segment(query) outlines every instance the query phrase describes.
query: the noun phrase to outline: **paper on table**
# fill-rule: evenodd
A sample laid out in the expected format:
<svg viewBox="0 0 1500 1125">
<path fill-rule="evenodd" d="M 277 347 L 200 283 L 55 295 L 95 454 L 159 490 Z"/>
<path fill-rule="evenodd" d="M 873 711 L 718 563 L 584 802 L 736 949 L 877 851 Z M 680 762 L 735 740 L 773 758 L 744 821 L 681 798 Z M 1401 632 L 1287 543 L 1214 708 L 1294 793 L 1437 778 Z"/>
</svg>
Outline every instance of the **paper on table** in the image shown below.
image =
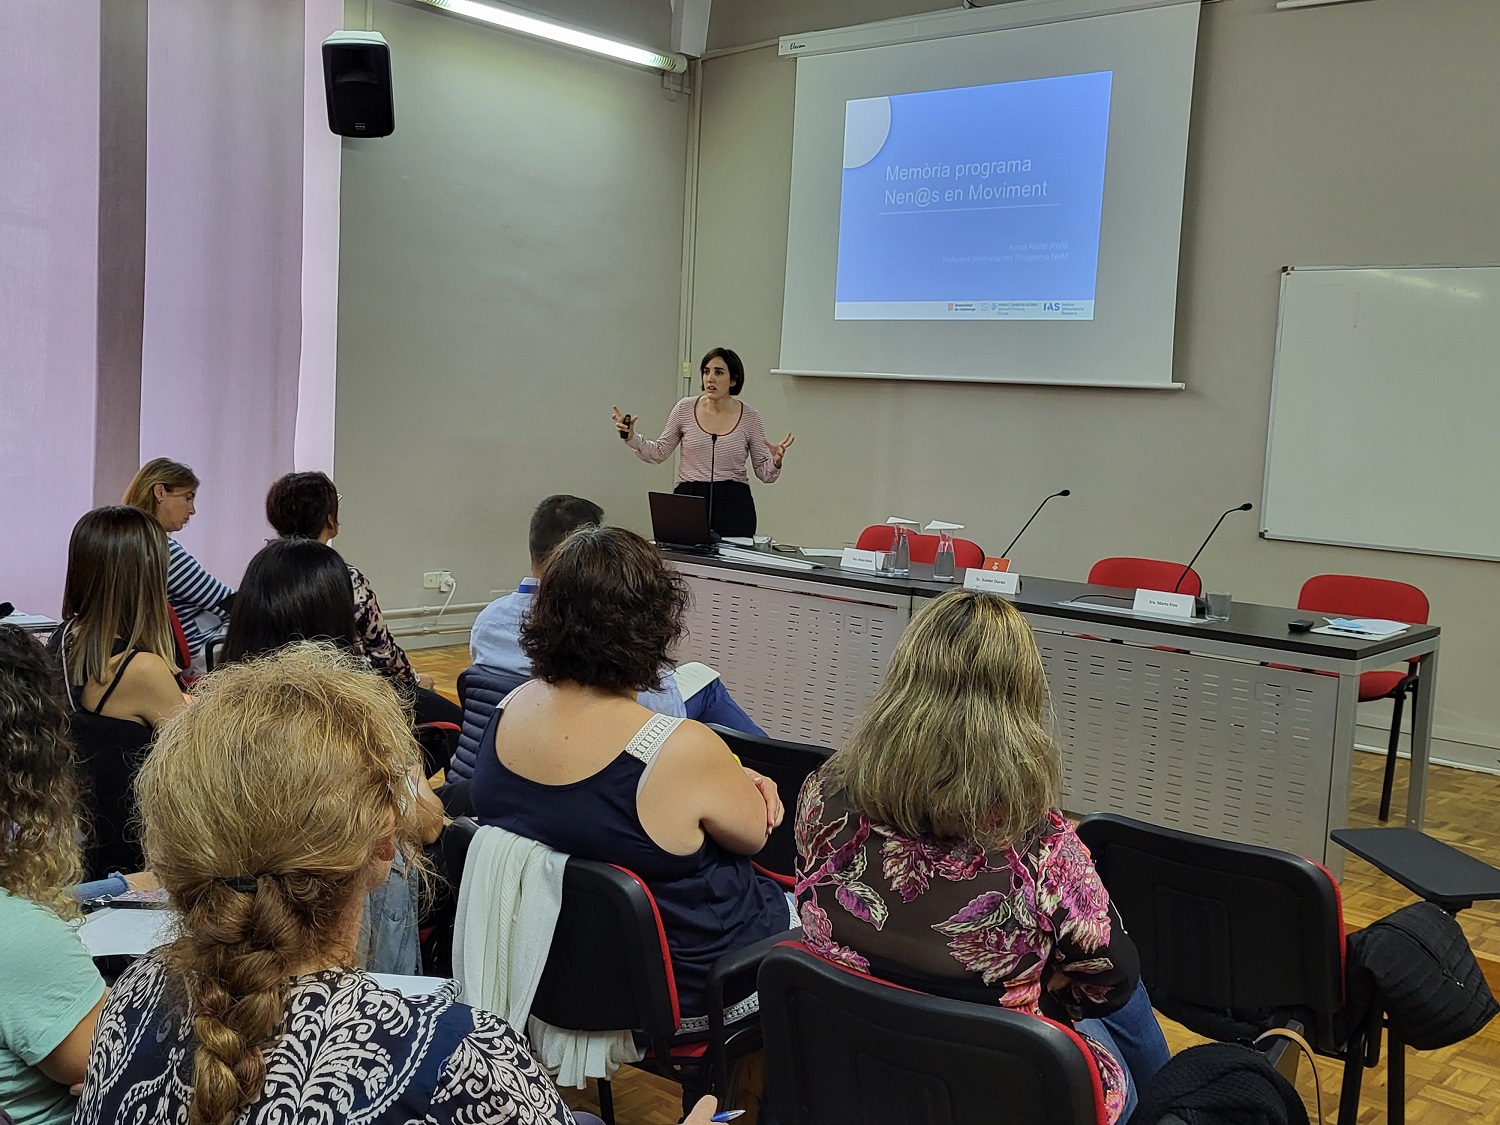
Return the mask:
<svg viewBox="0 0 1500 1125">
<path fill-rule="evenodd" d="M 125 955 L 141 956 L 173 939 L 178 916 L 174 910 L 158 909 L 103 908 L 88 915 L 79 931 L 79 937 L 92 957 Z"/>
<path fill-rule="evenodd" d="M 754 538 L 747 536 L 721 536 L 721 542 L 730 544 L 746 548 L 751 548 L 755 546 Z"/>
<path fill-rule="evenodd" d="M 945 531 L 954 531 L 963 530 L 965 525 L 940 521 L 931 521 L 926 525 L 925 532 L 930 534 Z"/>
<path fill-rule="evenodd" d="M 719 677 L 719 673 L 714 669 L 700 662 L 688 662 L 675 667 L 672 674 L 683 700 L 690 698 Z"/>
<path fill-rule="evenodd" d="M 821 557 L 842 558 L 843 548 L 814 548 L 804 547 L 800 549 L 802 555 L 813 557 Z"/>
<path fill-rule="evenodd" d="M 1326 618 L 1327 626 L 1313 630 L 1315 632 L 1331 632 L 1356 635 L 1378 639 L 1399 634 L 1410 627 L 1405 623 L 1383 619 L 1355 618 Z"/>
<path fill-rule="evenodd" d="M 376 973 L 371 973 L 370 976 L 383 987 L 400 993 L 407 998 L 415 998 L 430 995 L 436 992 L 449 982 L 450 978 Z"/>
</svg>

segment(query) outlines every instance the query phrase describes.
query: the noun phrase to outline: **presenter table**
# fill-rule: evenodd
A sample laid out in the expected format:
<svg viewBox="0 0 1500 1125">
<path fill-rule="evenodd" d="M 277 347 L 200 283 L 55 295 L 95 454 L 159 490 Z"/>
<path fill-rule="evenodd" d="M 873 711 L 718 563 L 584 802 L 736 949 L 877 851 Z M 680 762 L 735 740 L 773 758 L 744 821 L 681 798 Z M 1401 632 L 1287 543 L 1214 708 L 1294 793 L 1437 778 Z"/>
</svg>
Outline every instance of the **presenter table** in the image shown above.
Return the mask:
<svg viewBox="0 0 1500 1125">
<path fill-rule="evenodd" d="M 1211 836 L 1284 848 L 1341 870 L 1343 853 L 1328 842 L 1329 831 L 1346 825 L 1360 673 L 1419 660 L 1423 687 L 1416 697 L 1407 825 L 1422 827 L 1438 659 L 1439 628 L 1419 625 L 1384 640 L 1290 632 L 1287 624 L 1305 612 L 1236 602 L 1228 622 L 1140 617 L 1129 613 L 1130 596 L 1117 589 L 1027 576 L 1012 601 L 1033 626 L 1046 668 L 1055 729 L 1064 761 L 1064 807 L 1075 815 L 1107 810 Z M 668 552 L 666 557 L 686 578 L 693 596 L 679 658 L 700 660 L 716 668 L 750 716 L 776 737 L 837 747 L 878 686 L 896 642 L 912 614 L 955 584 L 931 581 L 929 567 L 913 564 L 913 578 L 893 579 L 829 566 L 809 571 Z"/>
</svg>

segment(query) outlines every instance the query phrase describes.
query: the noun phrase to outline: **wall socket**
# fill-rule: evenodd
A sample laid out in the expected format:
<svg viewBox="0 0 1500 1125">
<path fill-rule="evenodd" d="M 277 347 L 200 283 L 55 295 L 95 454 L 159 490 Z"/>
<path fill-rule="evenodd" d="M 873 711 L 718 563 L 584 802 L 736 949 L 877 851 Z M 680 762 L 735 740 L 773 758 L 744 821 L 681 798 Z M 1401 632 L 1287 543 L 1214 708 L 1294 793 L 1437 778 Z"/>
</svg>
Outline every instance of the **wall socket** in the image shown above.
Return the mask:
<svg viewBox="0 0 1500 1125">
<path fill-rule="evenodd" d="M 422 585 L 424 589 L 435 590 L 443 589 L 444 578 L 451 580 L 451 572 L 445 571 L 434 571 L 430 572 L 424 572 Z"/>
</svg>

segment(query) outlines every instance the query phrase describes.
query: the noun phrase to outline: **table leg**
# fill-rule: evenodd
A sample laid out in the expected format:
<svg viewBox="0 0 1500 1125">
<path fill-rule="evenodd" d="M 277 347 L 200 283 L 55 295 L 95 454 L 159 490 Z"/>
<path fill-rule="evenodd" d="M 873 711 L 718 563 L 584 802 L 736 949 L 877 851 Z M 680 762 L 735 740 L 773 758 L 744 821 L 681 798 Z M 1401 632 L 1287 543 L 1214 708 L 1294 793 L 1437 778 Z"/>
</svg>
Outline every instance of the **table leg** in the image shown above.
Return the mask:
<svg viewBox="0 0 1500 1125">
<path fill-rule="evenodd" d="M 1434 650 L 1419 659 L 1419 685 L 1413 707 L 1413 730 L 1411 742 L 1411 764 L 1406 807 L 1406 826 L 1421 830 L 1424 822 L 1427 778 L 1434 718 L 1438 667 L 1438 649 L 1435 641 Z"/>
<path fill-rule="evenodd" d="M 1329 797 L 1324 834 L 1324 851 L 1321 863 L 1337 878 L 1341 878 L 1344 853 L 1330 842 L 1328 834 L 1347 825 L 1350 800 L 1350 783 L 1356 733 L 1359 686 L 1359 676 L 1353 673 L 1340 675 L 1336 700 L 1330 764 Z"/>
</svg>

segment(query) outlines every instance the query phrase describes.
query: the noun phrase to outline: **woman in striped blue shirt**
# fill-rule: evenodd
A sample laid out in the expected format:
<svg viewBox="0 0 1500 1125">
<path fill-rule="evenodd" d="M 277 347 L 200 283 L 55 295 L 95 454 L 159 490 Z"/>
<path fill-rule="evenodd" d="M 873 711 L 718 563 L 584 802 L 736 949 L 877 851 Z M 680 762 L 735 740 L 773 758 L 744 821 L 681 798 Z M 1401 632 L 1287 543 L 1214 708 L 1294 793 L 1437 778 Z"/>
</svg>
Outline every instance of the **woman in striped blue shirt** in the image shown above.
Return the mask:
<svg viewBox="0 0 1500 1125">
<path fill-rule="evenodd" d="M 167 583 L 168 602 L 182 628 L 191 658 L 196 661 L 201 657 L 206 637 L 227 622 L 235 591 L 207 571 L 173 536 L 184 527 L 195 512 L 195 502 L 199 481 L 190 467 L 166 458 L 155 458 L 145 464 L 133 478 L 122 500 L 123 504 L 141 509 L 154 516 L 168 534 L 169 560 Z"/>
</svg>

